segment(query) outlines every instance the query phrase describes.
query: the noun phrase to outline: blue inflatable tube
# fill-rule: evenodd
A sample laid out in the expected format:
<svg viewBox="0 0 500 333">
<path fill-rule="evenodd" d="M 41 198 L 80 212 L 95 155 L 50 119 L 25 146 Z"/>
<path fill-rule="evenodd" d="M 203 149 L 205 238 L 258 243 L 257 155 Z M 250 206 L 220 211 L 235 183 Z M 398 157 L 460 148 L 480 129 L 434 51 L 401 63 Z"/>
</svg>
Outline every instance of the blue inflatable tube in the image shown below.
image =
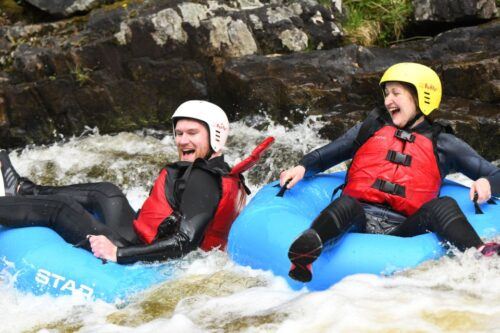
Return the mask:
<svg viewBox="0 0 500 333">
<path fill-rule="evenodd" d="M 293 280 L 288 277 L 290 265 L 287 255 L 288 249 L 293 240 L 303 231 L 308 228 L 311 222 L 331 201 L 334 189 L 345 181 L 345 171 L 330 175 L 320 175 L 302 180 L 282 197 L 276 197 L 279 189 L 275 186 L 278 182 L 269 183 L 259 191 L 243 211 L 234 223 L 229 236 L 228 249 L 229 254 L 236 263 L 249 266 L 256 269 L 271 270 L 274 274 L 285 277 L 292 288 L 297 289 L 307 286 L 311 290 L 324 290 L 348 275 L 360 273 L 387 274 L 414 267 L 425 261 L 438 258 L 446 253 L 435 233 L 429 233 L 407 238 L 383 235 L 349 233 L 333 246 L 324 250 L 322 254 L 313 265 L 313 280 L 305 284 Z M 490 238 L 500 234 L 500 205 L 482 205 L 483 215 L 475 215 L 473 203 L 469 200 L 469 188 L 450 181 L 445 181 L 441 191 L 441 196 L 450 196 L 456 199 L 476 231 L 481 237 Z"/>
<path fill-rule="evenodd" d="M 108 302 L 124 300 L 129 296 L 171 277 L 172 271 L 168 265 L 120 265 L 109 262 L 105 264 L 86 250 L 74 247 L 66 242 L 55 232 L 48 228 L 36 227 L 14 229 L 0 228 L 0 266 L 3 274 L 10 274 L 14 280 L 14 286 L 19 290 L 37 295 L 48 293 L 55 296 L 79 294 L 88 299 L 101 299 Z"/>
</svg>

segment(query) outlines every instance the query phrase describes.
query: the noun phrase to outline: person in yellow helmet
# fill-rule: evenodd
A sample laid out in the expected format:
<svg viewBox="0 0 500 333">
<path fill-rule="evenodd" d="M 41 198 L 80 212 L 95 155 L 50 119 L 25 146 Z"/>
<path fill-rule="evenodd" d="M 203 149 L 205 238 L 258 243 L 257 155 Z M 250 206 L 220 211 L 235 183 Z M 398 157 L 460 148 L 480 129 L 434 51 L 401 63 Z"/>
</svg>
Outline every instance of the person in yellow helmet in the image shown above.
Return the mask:
<svg viewBox="0 0 500 333">
<path fill-rule="evenodd" d="M 346 232 L 354 228 L 359 232 L 385 234 L 408 237 L 431 231 L 461 250 L 474 247 L 487 256 L 500 252 L 500 245 L 495 243 L 484 244 L 470 224 L 454 199 L 438 196 L 442 182 L 447 173 L 458 171 L 475 180 L 471 187 L 470 197 L 481 203 L 500 193 L 500 170 L 480 156 L 467 144 L 453 135 L 450 130 L 426 117 L 439 107 L 442 95 L 441 81 L 435 71 L 424 65 L 416 63 L 398 63 L 387 69 L 379 82 L 383 92 L 385 109 L 374 109 L 362 123 L 353 127 L 342 136 L 330 143 L 305 155 L 296 166 L 280 173 L 280 184 L 290 189 L 305 176 L 310 176 L 323 171 L 339 163 L 352 158 L 352 162 L 347 173 L 342 195 L 327 206 L 304 232 L 291 244 L 288 255 L 291 262 L 290 277 L 307 283 L 312 277 L 311 265 L 320 254 L 325 243 L 334 242 Z"/>
</svg>

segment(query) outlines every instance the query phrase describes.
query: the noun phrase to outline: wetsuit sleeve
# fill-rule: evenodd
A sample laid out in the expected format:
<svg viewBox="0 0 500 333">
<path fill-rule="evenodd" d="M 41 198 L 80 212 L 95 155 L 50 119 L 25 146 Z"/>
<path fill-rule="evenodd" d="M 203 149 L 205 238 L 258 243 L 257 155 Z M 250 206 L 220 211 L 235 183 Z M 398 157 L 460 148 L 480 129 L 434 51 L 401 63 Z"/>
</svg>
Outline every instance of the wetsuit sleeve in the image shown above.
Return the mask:
<svg viewBox="0 0 500 333">
<path fill-rule="evenodd" d="M 322 172 L 333 166 L 353 157 L 355 150 L 354 142 L 357 136 L 362 123 L 359 123 L 350 129 L 343 135 L 330 143 L 307 154 L 300 160 L 299 165 L 305 166 L 306 172 L 305 176 L 311 176 L 317 173 Z"/>
<path fill-rule="evenodd" d="M 117 252 L 117 259 L 118 263 L 132 263 L 138 261 L 154 261 L 163 260 L 180 257 L 196 249 L 201 243 L 206 229 L 215 214 L 222 193 L 220 176 L 199 168 L 193 168 L 189 180 L 181 197 L 180 210 L 183 216 L 180 221 L 179 230 L 165 238 L 157 240 L 148 245 L 139 245 L 119 248 Z"/>
<path fill-rule="evenodd" d="M 437 148 L 441 166 L 444 170 L 444 176 L 451 172 L 460 172 L 473 180 L 476 180 L 480 178 L 486 178 L 490 183 L 493 196 L 500 196 L 500 169 L 480 156 L 473 148 L 463 141 L 451 134 L 445 133 L 441 133 L 438 138 L 437 144 Z"/>
</svg>

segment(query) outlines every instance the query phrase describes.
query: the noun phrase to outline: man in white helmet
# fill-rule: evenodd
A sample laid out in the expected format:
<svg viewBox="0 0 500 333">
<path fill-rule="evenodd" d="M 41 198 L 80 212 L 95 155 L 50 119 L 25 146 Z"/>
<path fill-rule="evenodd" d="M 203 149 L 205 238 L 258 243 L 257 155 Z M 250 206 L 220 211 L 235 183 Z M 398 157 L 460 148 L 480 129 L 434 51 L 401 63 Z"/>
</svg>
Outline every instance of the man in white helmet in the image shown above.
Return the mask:
<svg viewBox="0 0 500 333">
<path fill-rule="evenodd" d="M 206 251 L 215 248 L 225 249 L 230 226 L 245 203 L 246 189 L 241 174 L 253 165 L 273 139 L 269 139 L 248 158 L 232 169 L 224 160 L 222 151 L 229 133 L 229 123 L 226 115 L 222 109 L 207 101 L 192 100 L 181 104 L 172 116 L 175 141 L 179 155 L 179 161 L 168 165 L 161 171 L 140 211 L 136 215 L 120 189 L 110 183 L 80 184 L 58 187 L 40 186 L 18 176 L 4 151 L 0 153 L 3 175 L 8 174 L 6 196 L 0 199 L 0 217 L 2 224 L 9 227 L 44 226 L 54 229 L 68 242 L 92 251 L 96 257 L 121 263 L 130 263 L 138 261 L 153 261 L 179 257 L 199 247 Z"/>
<path fill-rule="evenodd" d="M 226 115 L 223 110 L 214 104 L 205 101 L 193 100 L 182 104 L 177 108 L 172 117 L 174 129 L 174 134 L 179 153 L 180 160 L 192 162 L 197 158 L 203 158 L 207 160 L 212 158 L 221 156 L 222 149 L 227 139 L 229 131 L 229 123 Z"/>
</svg>

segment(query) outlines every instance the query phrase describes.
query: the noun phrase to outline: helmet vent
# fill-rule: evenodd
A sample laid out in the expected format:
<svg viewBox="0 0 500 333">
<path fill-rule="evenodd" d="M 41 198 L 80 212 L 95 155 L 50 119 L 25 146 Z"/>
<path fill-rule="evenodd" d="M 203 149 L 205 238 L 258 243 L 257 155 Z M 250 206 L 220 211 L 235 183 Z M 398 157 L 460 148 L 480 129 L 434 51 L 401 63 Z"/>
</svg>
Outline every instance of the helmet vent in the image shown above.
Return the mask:
<svg viewBox="0 0 500 333">
<path fill-rule="evenodd" d="M 426 104 L 430 104 L 430 93 L 428 92 L 424 92 L 424 103 Z"/>
<path fill-rule="evenodd" d="M 220 131 L 218 130 L 215 131 L 215 136 L 218 141 L 220 141 Z"/>
</svg>

